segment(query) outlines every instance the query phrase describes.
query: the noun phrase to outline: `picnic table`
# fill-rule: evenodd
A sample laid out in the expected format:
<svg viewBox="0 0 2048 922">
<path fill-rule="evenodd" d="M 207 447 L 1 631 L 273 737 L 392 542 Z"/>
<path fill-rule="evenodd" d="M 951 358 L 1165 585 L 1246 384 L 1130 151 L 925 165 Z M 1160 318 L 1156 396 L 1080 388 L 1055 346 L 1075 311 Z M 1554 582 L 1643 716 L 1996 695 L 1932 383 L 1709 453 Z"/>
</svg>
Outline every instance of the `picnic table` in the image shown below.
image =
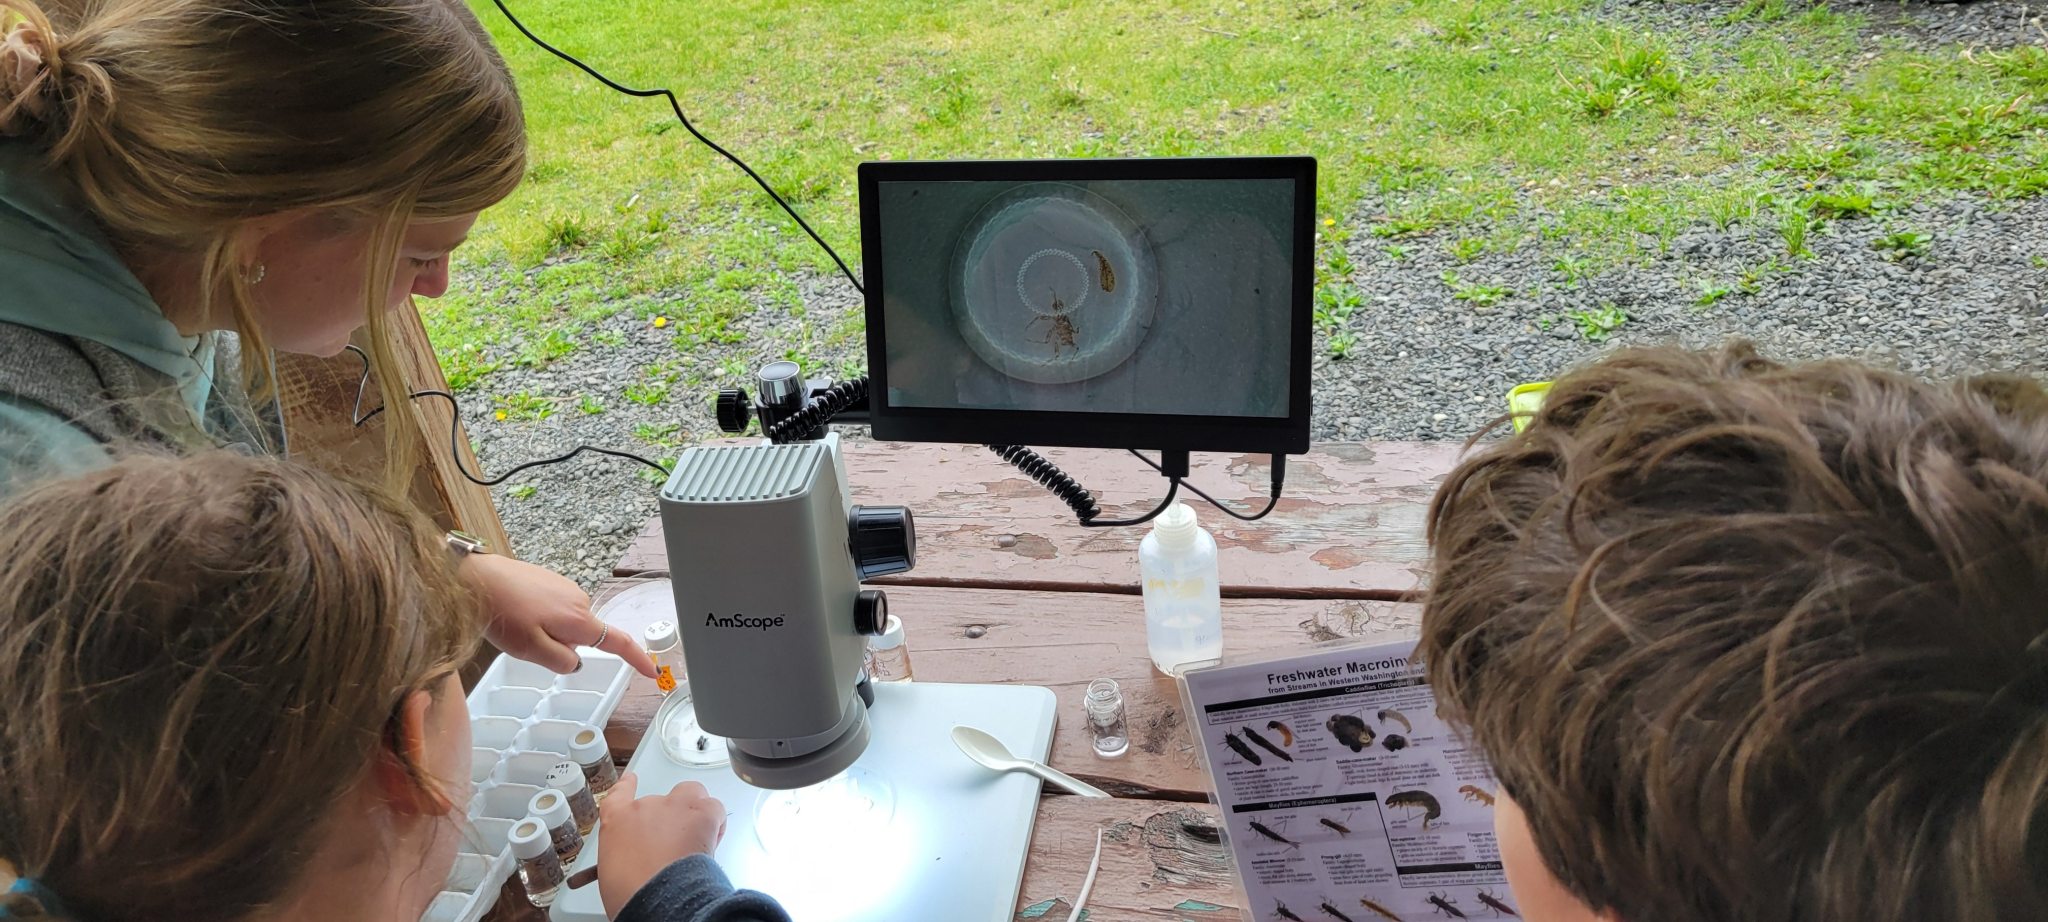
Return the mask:
<svg viewBox="0 0 2048 922">
<path fill-rule="evenodd" d="M 1040 802 L 1015 918 L 1063 920 L 1087 870 L 1098 827 L 1104 830 L 1102 867 L 1088 906 L 1095 922 L 1137 919 L 1237 919 L 1242 900 L 1175 681 L 1154 671 L 1147 654 L 1136 550 L 1146 528 L 1083 529 L 1056 498 L 986 451 L 966 446 L 847 442 L 844 456 L 856 502 L 908 505 L 917 517 L 917 569 L 878 581 L 904 625 L 917 681 L 1042 685 L 1055 691 L 1059 715 L 1049 764 L 1114 794 L 1110 800 L 1079 798 L 1047 786 Z M 1284 497 L 1268 520 L 1240 523 L 1204 505 L 1193 506 L 1218 543 L 1227 656 L 1277 654 L 1329 639 L 1412 637 L 1420 614 L 1414 596 L 1426 580 L 1423 521 L 1429 499 L 1460 453 L 1457 443 L 1327 443 L 1290 462 Z M 1123 452 L 1054 449 L 1043 452 L 1094 492 L 1109 518 L 1141 514 L 1157 502 L 1165 484 L 1155 471 Z M 1264 456 L 1197 456 L 1189 482 L 1246 511 L 1264 505 L 1268 484 Z M 1113 677 L 1124 691 L 1133 744 L 1124 757 L 1104 760 L 1095 756 L 1081 703 L 1088 682 Z M 606 730 L 614 755 L 623 762 L 636 750 L 662 698 L 652 682 L 637 676 Z M 658 517 L 638 535 L 597 597 L 599 603 L 644 579 L 667 575 Z M 520 919 L 524 900 L 509 892 L 491 919 Z"/>
</svg>

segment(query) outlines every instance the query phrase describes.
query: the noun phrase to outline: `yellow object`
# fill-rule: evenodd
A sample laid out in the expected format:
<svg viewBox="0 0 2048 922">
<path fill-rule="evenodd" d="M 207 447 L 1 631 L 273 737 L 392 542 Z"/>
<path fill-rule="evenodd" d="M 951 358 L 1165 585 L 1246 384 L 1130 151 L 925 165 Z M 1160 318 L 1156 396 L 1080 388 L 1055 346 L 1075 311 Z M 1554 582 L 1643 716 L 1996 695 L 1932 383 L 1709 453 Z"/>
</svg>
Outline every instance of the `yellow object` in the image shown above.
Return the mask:
<svg viewBox="0 0 2048 922">
<path fill-rule="evenodd" d="M 507 418 L 507 413 L 503 410 L 498 410 L 495 414 L 495 419 L 498 421 L 505 421 Z"/>
<path fill-rule="evenodd" d="M 1324 226 L 1333 226 L 1337 222 L 1332 218 L 1327 218 L 1323 222 Z"/>
<path fill-rule="evenodd" d="M 1551 382 L 1543 381 L 1522 384 L 1512 389 L 1506 396 L 1510 411 L 1514 416 L 1513 425 L 1516 432 L 1524 431 L 1537 412 L 1541 409 L 1546 395 L 1551 386 Z"/>
<path fill-rule="evenodd" d="M 666 326 L 668 321 L 665 316 L 657 316 L 653 321 L 653 326 L 658 329 Z"/>
</svg>

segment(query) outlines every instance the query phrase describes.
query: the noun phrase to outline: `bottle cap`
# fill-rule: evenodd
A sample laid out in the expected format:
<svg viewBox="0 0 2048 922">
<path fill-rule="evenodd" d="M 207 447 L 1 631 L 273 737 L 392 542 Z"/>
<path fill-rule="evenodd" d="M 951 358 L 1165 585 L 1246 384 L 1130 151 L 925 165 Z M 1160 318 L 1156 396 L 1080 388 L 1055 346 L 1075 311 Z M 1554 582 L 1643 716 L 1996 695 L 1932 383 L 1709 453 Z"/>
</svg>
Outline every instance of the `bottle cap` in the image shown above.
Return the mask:
<svg viewBox="0 0 2048 922">
<path fill-rule="evenodd" d="M 902 623 L 897 616 L 889 615 L 885 624 L 884 631 L 870 640 L 871 648 L 877 650 L 888 650 L 903 646 L 906 639 Z"/>
<path fill-rule="evenodd" d="M 548 830 L 553 830 L 573 821 L 566 799 L 560 790 L 547 789 L 537 794 L 530 800 L 528 810 L 531 818 L 537 818 Z"/>
<path fill-rule="evenodd" d="M 571 746 L 571 757 L 580 765 L 586 765 L 610 757 L 608 747 L 604 737 L 596 728 L 587 725 L 573 736 Z"/>
<path fill-rule="evenodd" d="M 1153 531 L 1159 538 L 1161 544 L 1175 548 L 1184 548 L 1193 545 L 1195 535 L 1199 529 L 1194 511 L 1183 503 L 1175 503 L 1156 519 Z"/>
<path fill-rule="evenodd" d="M 552 852 L 552 840 L 549 830 L 538 817 L 529 816 L 514 825 L 509 837 L 509 841 L 515 857 L 523 860 L 537 858 L 544 854 Z"/>
<path fill-rule="evenodd" d="M 674 621 L 662 620 L 651 623 L 644 629 L 643 636 L 646 648 L 650 651 L 661 651 L 675 646 L 678 642 L 678 629 Z"/>
<path fill-rule="evenodd" d="M 579 765 L 570 761 L 564 761 L 553 767 L 546 776 L 546 787 L 569 794 L 573 794 L 587 787 L 588 782 Z"/>
</svg>

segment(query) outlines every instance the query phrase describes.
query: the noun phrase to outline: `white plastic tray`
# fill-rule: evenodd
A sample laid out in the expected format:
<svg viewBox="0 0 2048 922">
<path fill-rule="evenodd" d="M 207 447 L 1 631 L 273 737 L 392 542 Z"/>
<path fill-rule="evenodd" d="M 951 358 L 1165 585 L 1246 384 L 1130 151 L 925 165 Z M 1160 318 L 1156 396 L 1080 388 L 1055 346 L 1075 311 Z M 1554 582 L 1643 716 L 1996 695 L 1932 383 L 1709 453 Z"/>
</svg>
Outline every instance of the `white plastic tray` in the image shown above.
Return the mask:
<svg viewBox="0 0 2048 922">
<path fill-rule="evenodd" d="M 557 675 L 543 667 L 501 655 L 492 663 L 467 699 L 473 737 L 472 768 L 474 791 L 467 814 L 471 827 L 444 888 L 422 917 L 422 922 L 476 922 L 493 907 L 516 866 L 507 841 L 512 826 L 526 815 L 526 804 L 541 788 L 549 768 L 569 758 L 570 741 L 580 728 L 590 725 L 601 733 L 631 680 L 630 667 L 618 656 L 589 648 L 580 648 L 584 668 L 573 674 Z"/>
</svg>

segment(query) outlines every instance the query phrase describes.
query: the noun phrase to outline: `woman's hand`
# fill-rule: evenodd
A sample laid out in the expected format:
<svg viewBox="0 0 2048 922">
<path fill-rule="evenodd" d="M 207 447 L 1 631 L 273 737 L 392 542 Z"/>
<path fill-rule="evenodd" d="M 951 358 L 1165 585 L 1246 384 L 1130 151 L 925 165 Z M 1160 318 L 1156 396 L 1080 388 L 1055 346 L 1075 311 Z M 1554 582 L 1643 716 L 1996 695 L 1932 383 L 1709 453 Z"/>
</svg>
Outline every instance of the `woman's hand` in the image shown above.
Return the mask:
<svg viewBox="0 0 2048 922">
<path fill-rule="evenodd" d="M 582 665 L 575 646 L 591 646 L 617 655 L 642 674 L 651 678 L 657 675 L 652 659 L 626 631 L 611 630 L 591 612 L 589 596 L 571 580 L 542 567 L 495 554 L 470 554 L 464 561 L 461 571 L 482 596 L 487 619 L 486 636 L 495 646 L 515 657 L 563 673 L 575 672 Z"/>
<path fill-rule="evenodd" d="M 616 917 L 636 893 L 672 862 L 698 854 L 713 855 L 724 834 L 727 814 L 722 802 L 710 797 L 704 785 L 693 781 L 681 783 L 668 794 L 635 799 L 638 778 L 630 771 L 622 775 L 599 808 L 605 846 L 597 867 L 600 896 L 608 917 Z"/>
</svg>

